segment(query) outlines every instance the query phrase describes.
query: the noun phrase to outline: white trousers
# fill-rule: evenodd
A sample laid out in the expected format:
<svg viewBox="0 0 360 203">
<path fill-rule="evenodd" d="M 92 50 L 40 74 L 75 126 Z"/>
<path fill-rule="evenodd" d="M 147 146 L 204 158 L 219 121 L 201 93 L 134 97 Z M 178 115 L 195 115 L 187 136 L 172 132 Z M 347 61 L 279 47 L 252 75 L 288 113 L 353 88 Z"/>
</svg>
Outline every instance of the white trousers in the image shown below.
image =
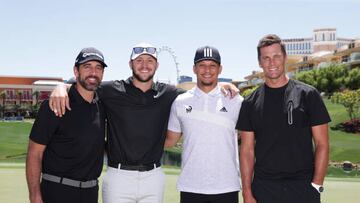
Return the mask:
<svg viewBox="0 0 360 203">
<path fill-rule="evenodd" d="M 162 203 L 163 199 L 165 179 L 165 175 L 161 167 L 156 168 L 152 170 L 143 172 L 126 170 L 108 167 L 103 179 L 102 190 L 103 203 Z"/>
</svg>

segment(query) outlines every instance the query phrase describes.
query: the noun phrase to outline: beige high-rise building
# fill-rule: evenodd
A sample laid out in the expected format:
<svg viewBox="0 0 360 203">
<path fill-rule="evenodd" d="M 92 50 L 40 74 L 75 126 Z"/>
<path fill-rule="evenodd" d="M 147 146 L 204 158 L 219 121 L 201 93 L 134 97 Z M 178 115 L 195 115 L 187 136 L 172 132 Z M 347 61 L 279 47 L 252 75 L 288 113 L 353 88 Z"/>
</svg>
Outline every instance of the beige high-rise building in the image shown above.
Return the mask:
<svg viewBox="0 0 360 203">
<path fill-rule="evenodd" d="M 342 38 L 337 36 L 337 32 L 336 28 L 323 28 L 319 29 L 313 29 L 313 37 L 299 38 L 291 38 L 282 40 L 285 45 L 287 53 L 290 56 L 294 55 L 301 56 L 309 56 L 315 53 L 322 52 L 331 52 L 345 45 L 346 46 L 355 41 L 355 39 L 349 38 Z"/>
</svg>

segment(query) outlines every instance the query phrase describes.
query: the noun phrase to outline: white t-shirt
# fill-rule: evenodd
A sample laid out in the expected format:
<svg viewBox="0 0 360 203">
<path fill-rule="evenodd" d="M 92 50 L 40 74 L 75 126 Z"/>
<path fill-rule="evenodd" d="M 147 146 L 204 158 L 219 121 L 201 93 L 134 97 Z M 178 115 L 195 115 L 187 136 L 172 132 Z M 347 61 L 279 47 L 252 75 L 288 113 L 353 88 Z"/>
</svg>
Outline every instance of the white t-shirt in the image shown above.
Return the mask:
<svg viewBox="0 0 360 203">
<path fill-rule="evenodd" d="M 207 94 L 197 87 L 194 88 L 178 96 L 172 105 L 168 126 L 168 130 L 175 132 L 182 133 L 183 138 L 182 167 L 181 173 L 177 183 L 177 187 L 179 191 L 204 194 L 218 194 L 232 192 L 240 190 L 240 178 L 239 169 L 237 133 L 235 126 L 237 121 L 242 100 L 242 96 L 237 96 L 232 99 L 224 96 L 221 92 L 219 87 L 217 87 Z"/>
</svg>

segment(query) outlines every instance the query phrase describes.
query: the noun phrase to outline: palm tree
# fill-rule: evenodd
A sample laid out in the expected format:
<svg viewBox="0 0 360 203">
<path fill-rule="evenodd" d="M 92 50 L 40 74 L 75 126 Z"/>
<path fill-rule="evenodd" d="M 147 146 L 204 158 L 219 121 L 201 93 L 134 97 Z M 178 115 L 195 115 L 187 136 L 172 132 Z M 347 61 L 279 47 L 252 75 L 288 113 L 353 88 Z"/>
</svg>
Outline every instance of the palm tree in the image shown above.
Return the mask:
<svg viewBox="0 0 360 203">
<path fill-rule="evenodd" d="M 2 112 L 2 118 L 5 114 L 5 105 L 6 91 L 4 90 L 0 92 L 0 97 L 2 100 L 1 110 Z"/>
<path fill-rule="evenodd" d="M 36 118 L 40 105 L 39 104 L 39 100 L 40 92 L 36 90 L 32 93 L 33 98 L 35 98 L 35 104 L 33 105 L 31 105 L 31 113 L 33 114 L 31 114 L 33 118 Z"/>
<path fill-rule="evenodd" d="M 35 96 L 35 105 L 37 105 L 39 101 L 38 102 L 39 98 L 40 92 L 36 90 L 32 93 L 33 99 Z"/>
<path fill-rule="evenodd" d="M 21 90 L 17 90 L 19 91 L 16 91 L 16 95 L 19 100 L 19 104 L 17 106 L 15 102 L 15 105 L 17 107 L 16 110 L 17 115 L 20 116 L 20 112 L 21 108 L 22 98 L 23 92 Z"/>
</svg>

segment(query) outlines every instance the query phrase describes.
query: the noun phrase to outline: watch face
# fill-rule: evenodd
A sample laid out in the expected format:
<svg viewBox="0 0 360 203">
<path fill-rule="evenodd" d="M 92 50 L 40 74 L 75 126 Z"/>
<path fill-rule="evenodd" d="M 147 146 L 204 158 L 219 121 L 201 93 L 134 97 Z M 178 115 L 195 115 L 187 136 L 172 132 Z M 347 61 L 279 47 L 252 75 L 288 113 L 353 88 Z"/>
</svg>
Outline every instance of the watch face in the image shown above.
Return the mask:
<svg viewBox="0 0 360 203">
<path fill-rule="evenodd" d="M 319 187 L 319 192 L 323 192 L 324 191 L 324 187 L 322 186 Z"/>
</svg>

